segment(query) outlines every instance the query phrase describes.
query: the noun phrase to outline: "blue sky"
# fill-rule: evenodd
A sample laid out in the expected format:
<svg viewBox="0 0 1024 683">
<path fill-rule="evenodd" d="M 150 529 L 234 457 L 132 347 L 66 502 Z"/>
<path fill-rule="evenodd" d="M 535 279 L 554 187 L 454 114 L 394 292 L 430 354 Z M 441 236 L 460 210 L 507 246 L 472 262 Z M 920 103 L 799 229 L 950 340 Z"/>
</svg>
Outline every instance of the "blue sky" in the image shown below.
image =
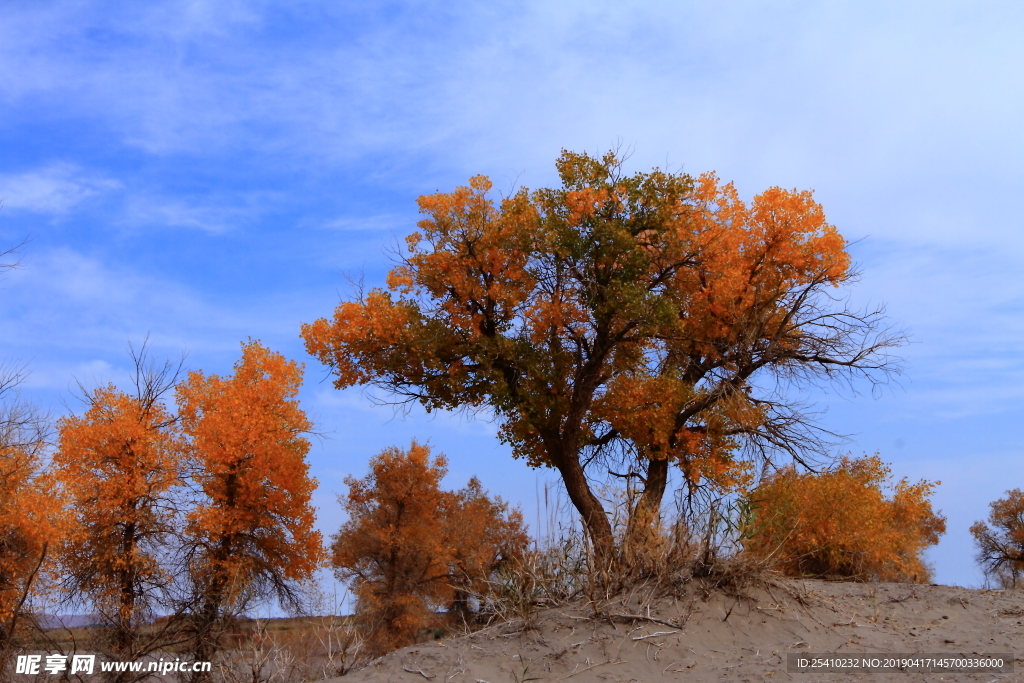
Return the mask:
<svg viewBox="0 0 1024 683">
<path fill-rule="evenodd" d="M 853 435 L 847 450 L 880 453 L 899 478 L 943 480 L 934 502 L 949 517 L 949 532 L 931 555 L 940 582 L 979 585 L 968 529 L 1007 488 L 1024 487 L 1020 422 L 1024 408 L 1024 231 L 1019 205 L 1024 182 L 1024 6 L 1017 3 L 917 2 L 749 2 L 745 3 L 499 2 L 7 2 L 0 26 L 0 247 L 31 237 L 19 269 L 0 279 L 0 357 L 27 364 L 32 373 L 24 393 L 59 414 L 71 407 L 73 383 L 125 382 L 128 344 L 150 335 L 157 355 L 175 357 L 185 350 L 190 367 L 226 374 L 249 336 L 309 365 L 302 401 L 325 435 L 311 452 L 322 529 L 331 534 L 342 520 L 335 499 L 347 474 L 363 475 L 369 455 L 417 436 L 449 455 L 453 488 L 476 473 L 487 488 L 533 512 L 545 477 L 510 459 L 490 423 L 446 415 L 397 417 L 356 391 L 336 392 L 298 340 L 299 324 L 328 314 L 349 289 L 344 274 L 362 272 L 368 285 L 380 284 L 389 264 L 386 250 L 415 226 L 417 195 L 452 188 L 483 172 L 500 188 L 550 186 L 559 149 L 599 152 L 621 143 L 632 150 L 630 169 L 715 170 L 748 198 L 771 185 L 813 190 L 864 272 L 850 296 L 859 305 L 886 302 L 891 320 L 911 334 L 902 386 L 857 396 L 818 393 L 826 427 Z"/>
</svg>

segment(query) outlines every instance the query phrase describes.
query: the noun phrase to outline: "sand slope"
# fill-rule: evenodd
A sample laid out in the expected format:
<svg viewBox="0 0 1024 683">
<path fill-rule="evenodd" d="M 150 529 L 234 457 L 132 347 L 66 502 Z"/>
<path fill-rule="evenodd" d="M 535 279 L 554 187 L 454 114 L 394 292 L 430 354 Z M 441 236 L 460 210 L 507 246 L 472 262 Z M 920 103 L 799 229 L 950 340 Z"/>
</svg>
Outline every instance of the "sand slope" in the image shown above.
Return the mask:
<svg viewBox="0 0 1024 683">
<path fill-rule="evenodd" d="M 521 683 L 525 681 L 808 681 L 1024 681 L 1024 591 L 993 591 L 910 584 L 865 584 L 818 581 L 787 581 L 773 586 L 746 589 L 744 598 L 693 582 L 682 596 L 650 600 L 635 596 L 600 604 L 601 619 L 583 604 L 536 612 L 529 625 L 522 620 L 496 625 L 470 635 L 406 648 L 376 660 L 364 669 L 333 681 L 342 682 Z M 872 653 L 1015 653 L 1015 672 L 979 674 L 953 673 L 787 673 L 786 656 L 789 652 Z"/>
</svg>

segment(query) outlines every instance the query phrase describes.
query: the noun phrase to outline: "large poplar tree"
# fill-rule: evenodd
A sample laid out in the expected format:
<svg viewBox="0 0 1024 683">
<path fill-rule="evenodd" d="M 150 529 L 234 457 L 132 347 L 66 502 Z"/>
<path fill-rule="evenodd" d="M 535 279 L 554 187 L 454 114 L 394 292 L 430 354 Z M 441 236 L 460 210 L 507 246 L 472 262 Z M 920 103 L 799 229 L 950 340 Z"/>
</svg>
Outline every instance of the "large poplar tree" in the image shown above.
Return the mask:
<svg viewBox="0 0 1024 683">
<path fill-rule="evenodd" d="M 768 458 L 780 450 L 800 459 L 824 449 L 820 430 L 786 388 L 819 381 L 884 380 L 895 367 L 887 352 L 903 340 L 885 328 L 881 310 L 852 311 L 833 292 L 854 277 L 846 244 L 809 192 L 771 188 L 745 204 L 732 186 L 707 173 L 698 178 L 661 171 L 623 175 L 619 158 L 564 152 L 557 161 L 562 186 L 530 192 L 524 189 L 496 203 L 489 195 L 491 183 L 480 175 L 453 192 L 420 197 L 420 229 L 406 238 L 407 252 L 391 271 L 386 286 L 338 305 L 332 320 L 320 319 L 301 328 L 308 351 L 332 369 L 336 388 L 372 384 L 400 400 L 419 401 L 429 410 L 468 408 L 494 412 L 503 438 L 530 465 L 556 468 L 604 565 L 617 558 L 610 520 L 588 479 L 587 465 L 617 446 L 643 491 L 631 516 L 629 540 L 637 543 L 658 514 L 673 466 L 690 486 L 734 487 L 749 480 L 752 454 Z"/>
</svg>

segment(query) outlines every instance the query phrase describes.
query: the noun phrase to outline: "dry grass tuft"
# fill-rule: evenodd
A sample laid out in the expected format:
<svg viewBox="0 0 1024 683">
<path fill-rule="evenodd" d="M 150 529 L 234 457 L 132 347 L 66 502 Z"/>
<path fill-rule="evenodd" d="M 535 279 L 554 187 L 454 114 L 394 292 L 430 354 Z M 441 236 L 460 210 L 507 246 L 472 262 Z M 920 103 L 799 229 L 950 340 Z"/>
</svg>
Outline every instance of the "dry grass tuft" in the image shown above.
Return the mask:
<svg viewBox="0 0 1024 683">
<path fill-rule="evenodd" d="M 746 527 L 746 512 L 738 503 L 724 504 L 718 501 L 676 516 L 669 524 L 649 524 L 641 544 L 626 544 L 626 521 L 629 501 L 622 498 L 614 508 L 613 525 L 620 543 L 619 561 L 611 568 L 596 568 L 594 550 L 577 525 L 564 525 L 554 534 L 539 542 L 534 549 L 493 579 L 487 596 L 479 596 L 478 626 L 517 620 L 525 630 L 536 629 L 538 616 L 542 609 L 580 603 L 589 605 L 594 618 L 644 618 L 641 613 L 657 600 L 667 597 L 684 597 L 695 585 L 705 598 L 719 591 L 743 599 L 752 588 L 779 586 L 782 577 L 774 568 L 773 557 L 754 556 L 744 552 L 742 542 Z"/>
<path fill-rule="evenodd" d="M 366 662 L 364 642 L 349 618 L 335 616 L 280 620 L 253 620 L 233 634 L 239 641 L 234 648 L 223 651 L 215 667 L 214 680 L 218 683 L 305 683 L 344 675 Z"/>
</svg>

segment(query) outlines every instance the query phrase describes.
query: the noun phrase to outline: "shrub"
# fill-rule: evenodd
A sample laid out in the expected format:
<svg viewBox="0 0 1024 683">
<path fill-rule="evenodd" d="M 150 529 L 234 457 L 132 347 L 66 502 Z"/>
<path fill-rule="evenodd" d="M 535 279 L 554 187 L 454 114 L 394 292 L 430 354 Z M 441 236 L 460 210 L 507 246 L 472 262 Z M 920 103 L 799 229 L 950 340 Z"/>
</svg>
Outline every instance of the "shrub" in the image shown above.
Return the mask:
<svg viewBox="0 0 1024 683">
<path fill-rule="evenodd" d="M 933 512 L 929 498 L 938 483 L 922 481 L 912 485 L 905 478 L 892 486 L 892 498 L 887 498 L 884 490 L 890 478 L 890 469 L 876 455 L 859 459 L 843 458 L 837 466 L 821 473 L 800 473 L 792 466 L 781 469 L 764 481 L 747 497 L 753 514 L 744 539 L 744 550 L 756 557 L 772 559 L 777 569 L 790 576 L 831 577 L 858 580 L 928 582 L 931 576 L 920 555 L 927 546 L 937 544 L 941 534 L 945 532 L 945 518 Z"/>
<path fill-rule="evenodd" d="M 1024 493 L 1019 489 L 1007 491 L 1007 497 L 990 503 L 991 511 L 988 521 L 991 526 L 981 521 L 975 523 L 970 530 L 979 548 L 977 559 L 988 577 L 995 578 L 1000 585 L 1007 588 L 1017 588 L 1018 579 L 1024 572 Z"/>
<path fill-rule="evenodd" d="M 465 618 L 470 610 L 472 596 L 483 597 L 489 589 L 490 579 L 502 566 L 525 551 L 528 541 L 520 512 L 510 511 L 500 499 L 490 499 L 474 478 L 461 492 L 442 491 L 439 484 L 446 472 L 443 455 L 431 460 L 429 447 L 414 442 L 408 451 L 390 447 L 371 460 L 369 475 L 363 480 L 345 479 L 350 491 L 341 501 L 350 519 L 332 539 L 332 562 L 339 580 L 349 581 L 357 598 L 356 613 L 371 650 L 380 653 L 415 642 L 433 610 L 443 606 Z"/>
</svg>

